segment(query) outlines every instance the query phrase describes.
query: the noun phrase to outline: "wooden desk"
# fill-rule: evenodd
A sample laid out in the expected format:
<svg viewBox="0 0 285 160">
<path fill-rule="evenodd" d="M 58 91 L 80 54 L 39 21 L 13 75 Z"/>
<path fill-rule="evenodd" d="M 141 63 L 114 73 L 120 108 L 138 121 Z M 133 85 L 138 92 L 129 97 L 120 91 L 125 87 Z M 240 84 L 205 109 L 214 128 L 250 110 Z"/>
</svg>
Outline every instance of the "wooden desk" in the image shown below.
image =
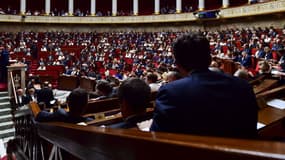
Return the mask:
<svg viewBox="0 0 285 160">
<path fill-rule="evenodd" d="M 285 110 L 279 109 L 272 107 L 267 107 L 260 109 L 260 111 L 258 113 L 258 121 L 263 124 L 268 125 L 285 117 Z"/>
<path fill-rule="evenodd" d="M 95 79 L 91 79 L 86 77 L 81 77 L 80 80 L 80 88 L 82 88 L 88 91 L 89 92 L 93 91 L 94 88 L 96 84 L 96 80 Z"/>
<path fill-rule="evenodd" d="M 271 88 L 275 86 L 276 84 L 277 86 L 278 80 L 270 79 L 266 79 L 258 85 L 253 88 L 255 94 L 258 94 Z"/>
<path fill-rule="evenodd" d="M 78 87 L 79 81 L 78 77 L 74 76 L 67 76 L 61 75 L 58 80 L 59 82 L 58 89 L 63 90 L 67 90 L 71 91 L 76 88 Z"/>
</svg>

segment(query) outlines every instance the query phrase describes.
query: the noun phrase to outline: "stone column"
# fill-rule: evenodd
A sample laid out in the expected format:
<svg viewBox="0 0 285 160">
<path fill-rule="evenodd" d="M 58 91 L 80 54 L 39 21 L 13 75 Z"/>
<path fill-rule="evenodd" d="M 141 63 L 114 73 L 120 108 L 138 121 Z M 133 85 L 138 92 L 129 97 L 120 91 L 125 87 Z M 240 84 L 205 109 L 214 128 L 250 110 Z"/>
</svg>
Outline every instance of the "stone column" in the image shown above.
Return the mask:
<svg viewBox="0 0 285 160">
<path fill-rule="evenodd" d="M 160 12 L 160 0 L 155 0 L 154 14 L 159 14 Z"/>
<path fill-rule="evenodd" d="M 222 8 L 223 7 L 224 8 L 228 8 L 230 4 L 229 5 L 229 0 L 223 0 Z"/>
<path fill-rule="evenodd" d="M 116 16 L 117 14 L 117 0 L 112 0 L 112 16 Z"/>
<path fill-rule="evenodd" d="M 50 14 L 51 2 L 51 0 L 45 0 L 45 14 L 48 15 Z"/>
<path fill-rule="evenodd" d="M 139 8 L 138 4 L 138 0 L 133 0 L 133 15 L 138 15 L 138 6 Z"/>
<path fill-rule="evenodd" d="M 204 10 L 205 8 L 205 0 L 199 0 L 198 9 L 200 11 Z"/>
<path fill-rule="evenodd" d="M 20 0 L 20 13 L 21 15 L 25 15 L 26 11 L 26 0 Z"/>
<path fill-rule="evenodd" d="M 96 14 L 96 0 L 91 0 L 90 8 L 90 12 L 91 16 L 95 16 Z"/>
<path fill-rule="evenodd" d="M 74 11 L 74 0 L 68 0 L 68 15 L 71 16 L 73 15 Z"/>
<path fill-rule="evenodd" d="M 181 13 L 182 11 L 182 0 L 176 0 L 176 13 Z"/>
</svg>

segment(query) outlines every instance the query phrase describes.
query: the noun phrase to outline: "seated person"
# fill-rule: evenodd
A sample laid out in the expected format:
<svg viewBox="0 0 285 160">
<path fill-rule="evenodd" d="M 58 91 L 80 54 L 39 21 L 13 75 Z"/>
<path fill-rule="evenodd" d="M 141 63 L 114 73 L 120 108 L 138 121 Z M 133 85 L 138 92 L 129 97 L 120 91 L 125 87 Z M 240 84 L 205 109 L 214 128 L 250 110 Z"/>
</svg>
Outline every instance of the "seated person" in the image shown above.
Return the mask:
<svg viewBox="0 0 285 160">
<path fill-rule="evenodd" d="M 146 77 L 146 80 L 150 87 L 152 92 L 158 91 L 158 89 L 160 88 L 160 84 L 156 81 L 158 81 L 158 77 L 157 74 L 153 73 L 149 73 Z"/>
<path fill-rule="evenodd" d="M 175 71 L 169 71 L 166 76 L 166 82 L 168 83 L 182 78 L 182 76 L 179 72 Z"/>
<path fill-rule="evenodd" d="M 272 67 L 271 66 L 268 62 L 263 60 L 264 61 L 259 61 L 257 64 L 257 75 L 256 73 L 255 78 L 257 78 L 263 75 L 267 77 L 265 78 L 270 78 L 271 76 L 271 71 Z"/>
<path fill-rule="evenodd" d="M 90 93 L 90 98 L 94 98 L 94 100 L 100 100 L 109 98 L 113 97 L 112 92 L 113 94 L 113 88 L 110 83 L 111 82 L 109 82 L 105 80 L 98 80 L 95 89 L 95 93 Z"/>
<path fill-rule="evenodd" d="M 18 104 L 19 107 L 23 106 L 29 103 L 29 101 L 28 97 L 24 95 L 24 92 L 22 88 L 18 88 L 16 91 Z"/>
<path fill-rule="evenodd" d="M 93 120 L 94 119 L 81 117 L 82 113 L 88 102 L 88 94 L 86 90 L 79 88 L 75 88 L 70 94 L 67 99 L 67 104 L 69 108 L 69 112 L 68 112 L 61 108 L 56 111 L 52 113 L 45 110 L 43 110 L 37 114 L 36 121 L 42 122 L 57 121 L 71 123 L 76 123 L 85 122 Z"/>
<path fill-rule="evenodd" d="M 32 100 L 33 102 L 37 102 L 37 100 L 35 92 L 35 88 L 29 88 L 28 90 L 27 97 L 30 103 Z"/>
<path fill-rule="evenodd" d="M 247 81 L 251 80 L 250 79 L 250 77 L 248 71 L 244 68 L 243 67 L 239 69 L 234 73 L 235 78 L 236 77 L 238 77 Z"/>
<path fill-rule="evenodd" d="M 184 77 L 178 80 L 166 84 L 160 88 L 157 94 L 153 120 L 150 131 L 201 135 L 214 136 L 248 138 L 256 138 L 257 134 L 257 123 L 258 107 L 254 93 L 251 85 L 247 82 L 238 78 L 222 73 L 210 71 L 208 68 L 211 62 L 210 47 L 208 39 L 204 36 L 199 34 L 189 33 L 178 37 L 173 46 L 173 53 L 177 68 Z"/>
<path fill-rule="evenodd" d="M 124 81 L 123 81 L 118 90 L 118 96 L 121 106 L 122 118 L 123 116 L 124 121 L 116 124 L 113 124 L 107 127 L 114 128 L 126 128 L 124 129 L 137 127 L 137 123 L 150 119 L 151 117 L 146 116 L 146 106 L 148 106 L 150 95 L 150 88 L 148 84 L 144 81 L 142 79 L 136 78 L 131 78 Z"/>
</svg>

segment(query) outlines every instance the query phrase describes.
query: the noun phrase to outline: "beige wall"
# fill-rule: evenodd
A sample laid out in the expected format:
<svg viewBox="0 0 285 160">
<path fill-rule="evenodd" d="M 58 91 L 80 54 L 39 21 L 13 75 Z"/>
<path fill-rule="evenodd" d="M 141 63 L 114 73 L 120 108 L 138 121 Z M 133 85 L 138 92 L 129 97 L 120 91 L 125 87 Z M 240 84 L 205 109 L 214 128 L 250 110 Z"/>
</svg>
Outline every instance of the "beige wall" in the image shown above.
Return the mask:
<svg viewBox="0 0 285 160">
<path fill-rule="evenodd" d="M 175 23 L 153 24 L 135 24 L 119 25 L 114 24 L 102 25 L 94 24 L 90 25 L 82 24 L 41 24 L 21 23 L 23 24 L 15 23 L 1 23 L 0 26 L 0 32 L 9 32 L 30 31 L 40 32 L 51 31 L 56 31 L 77 32 L 102 32 L 123 31 L 145 31 L 149 32 L 156 31 L 171 31 L 192 30 L 197 30 L 203 27 L 203 25 L 195 22 L 191 22 L 193 23 Z"/>
<path fill-rule="evenodd" d="M 145 31 L 149 32 L 156 31 L 161 31 L 165 30 L 170 31 L 193 30 L 201 30 L 208 29 L 206 30 L 229 28 L 267 27 L 272 26 L 279 28 L 285 26 L 285 0 L 277 0 L 264 3 L 259 3 L 252 5 L 245 5 L 243 6 L 220 9 L 219 15 L 217 20 L 209 20 L 205 21 L 196 19 L 198 18 L 192 13 L 172 14 L 162 15 L 130 16 L 90 17 L 79 17 L 69 16 L 65 17 L 41 16 L 31 16 L 9 15 L 0 15 L 0 31 L 18 32 L 21 31 L 33 31 L 37 32 L 54 31 L 79 32 L 87 32 L 94 31 L 101 32 L 124 31 Z"/>
<path fill-rule="evenodd" d="M 180 22 L 172 23 L 160 23 L 150 24 L 146 23 L 142 24 L 109 24 L 105 25 L 101 24 L 89 24 L 91 25 L 85 24 L 48 24 L 16 23 L 0 23 L 0 32 L 6 32 L 33 31 L 37 32 L 54 31 L 79 32 L 101 32 L 124 31 L 145 31 L 149 32 L 156 31 L 170 31 L 193 30 L 203 29 L 212 30 L 227 28 L 237 28 L 258 27 L 262 27 L 262 28 L 266 27 L 273 26 L 277 28 L 283 28 L 285 24 L 285 15 L 277 14 L 273 14 L 275 15 L 258 16 L 242 18 L 237 18 L 222 20 L 201 21 L 183 22 L 185 23 Z"/>
</svg>

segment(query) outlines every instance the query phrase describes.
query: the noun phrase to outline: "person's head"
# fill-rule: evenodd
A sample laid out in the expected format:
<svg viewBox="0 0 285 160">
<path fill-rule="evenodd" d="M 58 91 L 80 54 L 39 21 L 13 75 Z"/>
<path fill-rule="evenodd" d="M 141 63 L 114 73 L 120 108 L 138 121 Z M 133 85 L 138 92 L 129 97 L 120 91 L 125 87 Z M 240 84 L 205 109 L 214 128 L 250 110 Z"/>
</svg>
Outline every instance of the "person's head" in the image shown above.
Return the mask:
<svg viewBox="0 0 285 160">
<path fill-rule="evenodd" d="M 16 91 L 16 94 L 19 96 L 23 96 L 24 94 L 24 92 L 22 88 L 18 88 Z"/>
<path fill-rule="evenodd" d="M 82 113 L 84 109 L 88 102 L 88 94 L 86 90 L 81 88 L 77 88 L 73 90 L 67 98 L 67 102 L 70 112 L 70 114 L 80 116 Z"/>
<path fill-rule="evenodd" d="M 258 72 L 261 74 L 266 73 L 270 73 L 271 69 L 271 68 L 270 64 L 266 61 L 259 61 L 258 64 L 258 68 L 259 68 Z"/>
<path fill-rule="evenodd" d="M 167 82 L 171 82 L 179 79 L 182 78 L 181 74 L 178 72 L 174 71 L 170 71 L 167 73 L 166 80 Z"/>
<path fill-rule="evenodd" d="M 97 80 L 96 88 L 96 92 L 99 96 L 103 96 L 103 95 L 107 96 L 107 95 L 111 94 L 113 89 L 110 83 L 111 82 L 109 82 L 106 80 L 99 80 L 98 82 Z"/>
<path fill-rule="evenodd" d="M 238 69 L 234 74 L 235 77 L 238 77 L 245 80 L 249 80 L 249 76 L 248 72 L 244 69 Z"/>
<path fill-rule="evenodd" d="M 28 92 L 30 95 L 34 95 L 35 93 L 35 89 L 34 88 L 30 88 L 29 87 Z"/>
<path fill-rule="evenodd" d="M 151 89 L 147 83 L 141 79 L 137 78 L 130 78 L 124 81 L 123 81 L 118 90 L 118 97 L 121 104 L 121 109 L 123 117 L 125 118 L 131 115 L 136 114 L 144 113 L 149 102 Z"/>
<path fill-rule="evenodd" d="M 147 82 L 150 83 L 156 83 L 158 79 L 158 76 L 157 75 L 153 73 L 149 73 L 148 75 L 147 73 L 146 79 L 147 77 Z"/>
<path fill-rule="evenodd" d="M 209 41 L 203 35 L 190 33 L 191 34 L 187 34 L 183 35 L 176 40 L 173 45 L 173 53 L 175 58 L 175 62 L 180 72 L 184 75 L 188 74 L 190 71 L 200 69 L 207 69 L 211 62 L 210 48 Z"/>
<path fill-rule="evenodd" d="M 49 86 L 49 82 L 48 81 L 44 81 L 43 86 L 44 88 L 48 88 Z"/>
<path fill-rule="evenodd" d="M 241 53 L 243 57 L 246 57 L 247 53 L 246 51 L 242 51 L 242 53 Z"/>
<path fill-rule="evenodd" d="M 264 50 L 266 53 L 270 52 L 270 49 L 267 45 L 265 48 L 264 46 Z"/>
</svg>

